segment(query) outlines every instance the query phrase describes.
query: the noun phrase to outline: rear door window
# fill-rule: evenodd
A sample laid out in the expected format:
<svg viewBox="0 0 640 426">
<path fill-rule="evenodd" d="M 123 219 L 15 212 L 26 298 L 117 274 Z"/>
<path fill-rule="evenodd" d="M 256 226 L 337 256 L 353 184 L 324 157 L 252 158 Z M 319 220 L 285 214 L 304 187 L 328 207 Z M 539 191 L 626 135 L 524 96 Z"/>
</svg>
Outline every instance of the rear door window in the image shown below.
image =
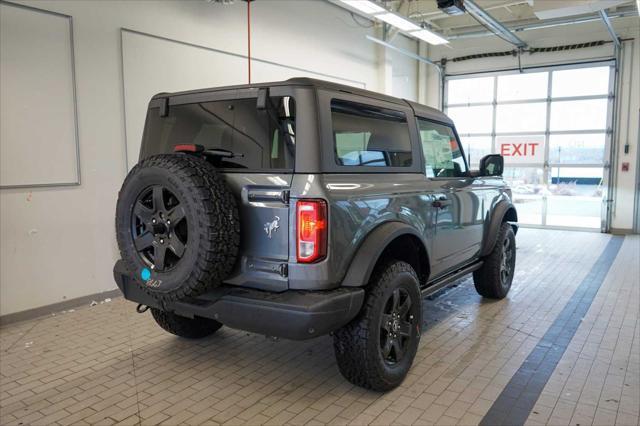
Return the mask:
<svg viewBox="0 0 640 426">
<path fill-rule="evenodd" d="M 405 167 L 411 167 L 412 161 L 410 134 L 406 116 L 403 112 L 348 101 L 333 99 L 331 103 L 331 112 L 335 155 L 337 164 L 341 166 Z"/>
<path fill-rule="evenodd" d="M 465 176 L 467 172 L 467 168 L 459 142 L 454 132 L 452 127 L 438 123 L 418 118 L 418 125 L 425 162 L 425 170 L 427 177 L 460 177 Z"/>
<path fill-rule="evenodd" d="M 258 110 L 256 106 L 258 101 L 254 98 L 226 100 L 169 106 L 169 116 L 161 117 L 157 108 L 150 109 L 147 118 L 142 149 L 142 157 L 163 153 L 171 153 L 176 145 L 185 144 L 199 144 L 207 149 L 224 150 L 234 155 L 229 157 L 211 157 L 218 167 L 226 169 L 271 170 L 292 170 L 294 165 L 295 151 L 295 102 L 293 97 L 271 97 L 271 106 L 265 110 Z"/>
</svg>

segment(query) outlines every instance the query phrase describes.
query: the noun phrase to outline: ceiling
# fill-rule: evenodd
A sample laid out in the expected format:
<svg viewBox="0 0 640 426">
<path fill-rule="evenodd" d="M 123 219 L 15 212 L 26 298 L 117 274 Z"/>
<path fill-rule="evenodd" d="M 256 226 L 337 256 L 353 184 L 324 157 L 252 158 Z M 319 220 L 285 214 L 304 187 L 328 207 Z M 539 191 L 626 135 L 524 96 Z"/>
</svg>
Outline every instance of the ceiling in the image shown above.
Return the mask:
<svg viewBox="0 0 640 426">
<path fill-rule="evenodd" d="M 637 15 L 635 0 L 565 0 L 561 1 L 539 0 L 474 0 L 478 5 L 496 19 L 509 28 L 525 25 L 570 19 L 574 17 L 596 16 L 599 10 L 606 10 L 610 14 L 620 11 L 626 11 Z M 446 15 L 437 8 L 436 0 L 385 0 L 378 2 L 388 9 L 409 17 L 415 22 L 423 25 L 445 36 L 477 32 L 486 30 L 468 13 L 458 16 Z"/>
</svg>

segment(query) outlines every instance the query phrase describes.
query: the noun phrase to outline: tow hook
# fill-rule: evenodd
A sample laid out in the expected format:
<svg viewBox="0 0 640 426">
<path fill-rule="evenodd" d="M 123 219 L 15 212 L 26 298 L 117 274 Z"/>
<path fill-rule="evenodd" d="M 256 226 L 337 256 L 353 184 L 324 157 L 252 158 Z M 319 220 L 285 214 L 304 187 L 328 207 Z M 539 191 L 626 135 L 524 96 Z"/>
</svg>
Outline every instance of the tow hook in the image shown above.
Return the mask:
<svg viewBox="0 0 640 426">
<path fill-rule="evenodd" d="M 146 312 L 149 308 L 150 307 L 142 304 L 138 304 L 138 305 L 136 308 L 136 312 L 141 314 L 145 312 Z"/>
</svg>

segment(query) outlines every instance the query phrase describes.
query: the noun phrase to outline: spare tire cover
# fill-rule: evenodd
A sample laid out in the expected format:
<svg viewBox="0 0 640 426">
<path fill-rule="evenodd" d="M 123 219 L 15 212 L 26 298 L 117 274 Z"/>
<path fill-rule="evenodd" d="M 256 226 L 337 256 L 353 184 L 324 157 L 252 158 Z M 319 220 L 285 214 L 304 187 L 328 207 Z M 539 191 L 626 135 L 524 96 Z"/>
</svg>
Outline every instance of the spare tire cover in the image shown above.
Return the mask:
<svg viewBox="0 0 640 426">
<path fill-rule="evenodd" d="M 135 283 L 160 302 L 167 302 L 201 294 L 219 285 L 230 273 L 236 261 L 240 237 L 239 215 L 236 201 L 221 175 L 205 159 L 185 154 L 166 154 L 153 156 L 143 160 L 132 169 L 124 181 L 118 198 L 116 212 L 116 228 L 118 244 L 122 258 L 136 277 Z"/>
</svg>

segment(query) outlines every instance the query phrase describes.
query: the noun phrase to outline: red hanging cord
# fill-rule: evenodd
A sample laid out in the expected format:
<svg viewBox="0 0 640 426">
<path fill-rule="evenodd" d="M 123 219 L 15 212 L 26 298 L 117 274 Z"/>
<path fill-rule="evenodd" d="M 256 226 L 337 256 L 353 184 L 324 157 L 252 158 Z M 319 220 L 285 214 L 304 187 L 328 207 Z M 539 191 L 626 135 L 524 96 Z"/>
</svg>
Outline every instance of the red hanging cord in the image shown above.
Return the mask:
<svg viewBox="0 0 640 426">
<path fill-rule="evenodd" d="M 248 83 L 251 84 L 251 21 L 250 6 L 251 0 L 247 0 L 247 45 L 248 53 L 247 57 L 248 61 Z"/>
</svg>

